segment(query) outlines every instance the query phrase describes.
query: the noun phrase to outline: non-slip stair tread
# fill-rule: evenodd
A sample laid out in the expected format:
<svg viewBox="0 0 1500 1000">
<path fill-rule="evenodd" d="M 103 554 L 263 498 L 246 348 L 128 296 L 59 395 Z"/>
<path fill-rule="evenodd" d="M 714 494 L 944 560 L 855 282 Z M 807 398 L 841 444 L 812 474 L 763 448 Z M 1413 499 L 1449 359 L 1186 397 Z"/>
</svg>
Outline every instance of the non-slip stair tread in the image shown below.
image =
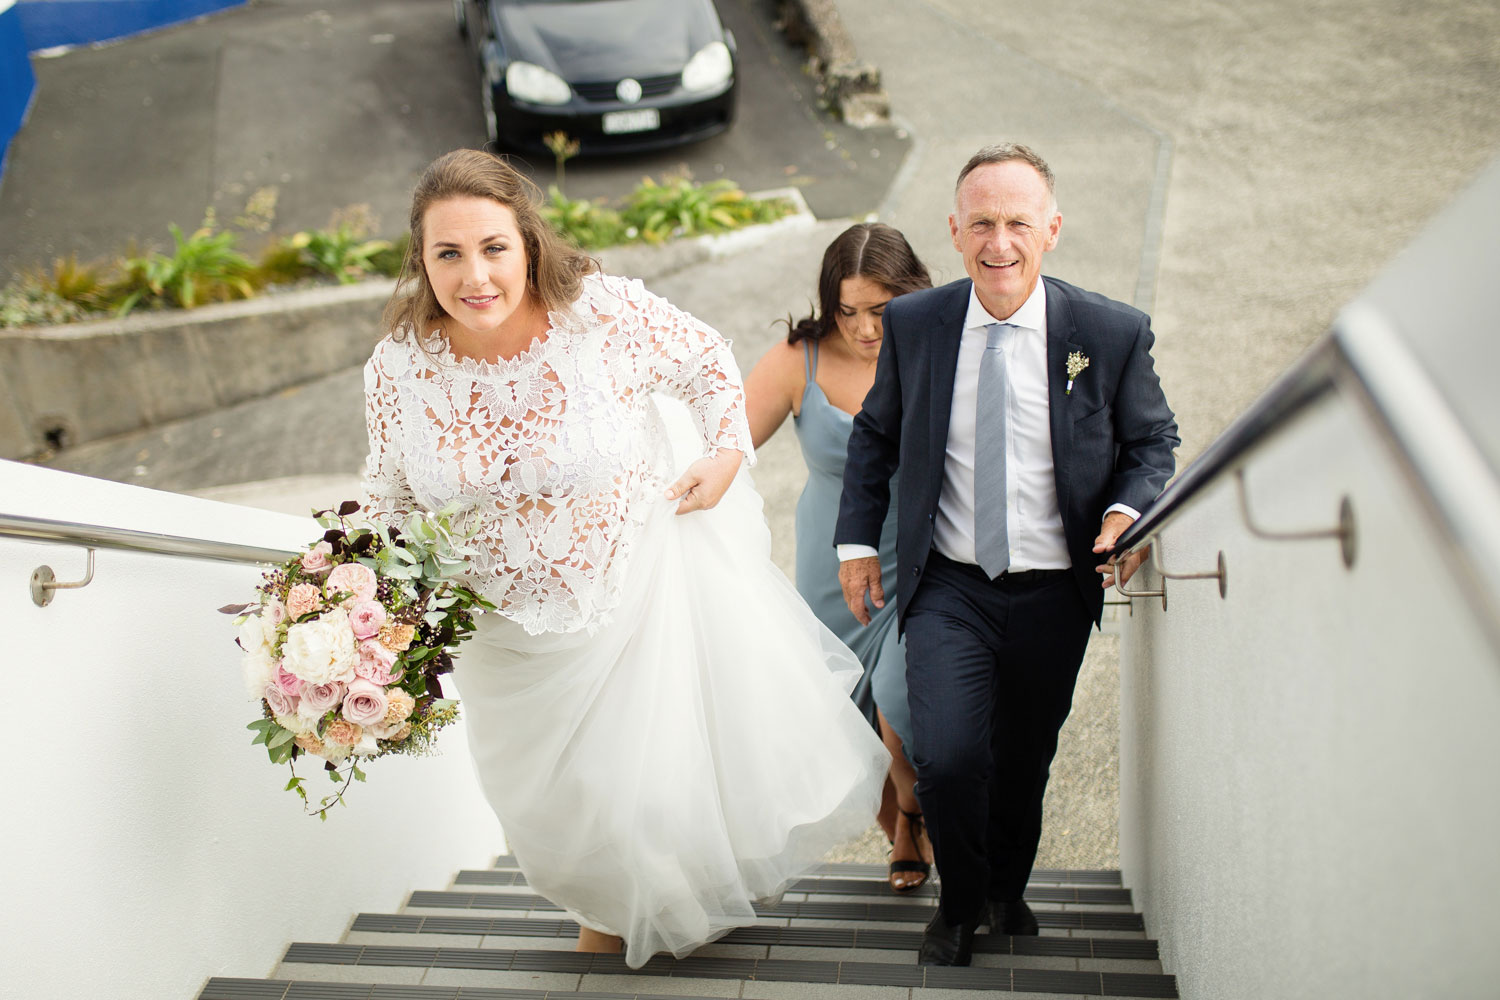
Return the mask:
<svg viewBox="0 0 1500 1000">
<path fill-rule="evenodd" d="M 1071 882 L 1102 885 L 1120 885 L 1123 879 L 1118 869 L 1074 869 L 1034 868 L 1031 874 L 1031 882 Z M 881 881 L 887 880 L 888 868 L 885 864 L 861 863 L 823 863 L 811 870 L 814 875 L 841 875 L 851 877 L 860 876 Z M 494 862 L 492 869 L 517 869 L 517 859 L 511 855 L 500 855 Z"/>
<path fill-rule="evenodd" d="M 1131 895 L 1128 889 L 1113 887 L 1028 885 L 1023 898 L 1039 902 L 1083 903 L 1107 905 L 1131 905 Z M 787 892 L 829 895 L 870 895 L 883 896 L 889 893 L 888 884 L 884 880 L 849 878 L 820 877 L 799 879 L 788 887 Z M 502 888 L 516 888 L 529 886 L 525 874 L 517 870 L 467 869 L 459 872 L 455 879 L 456 885 L 481 885 Z M 907 898 L 936 898 L 937 885 L 928 884 L 906 894 Z"/>
<path fill-rule="evenodd" d="M 309 981 L 245 979 L 226 977 L 211 978 L 197 1000 L 341 1000 L 717 1000 L 713 998 L 649 993 L 602 992 L 576 992 L 465 986 L 443 986 L 380 984 L 329 983 Z"/>
<path fill-rule="evenodd" d="M 394 915 L 361 913 L 355 919 L 350 930 L 359 932 L 549 938 L 571 938 L 577 934 L 578 926 L 574 921 L 543 918 L 506 918 Z M 733 944 L 814 948 L 896 950 L 916 952 L 921 942 L 921 931 L 908 930 L 791 927 L 763 924 L 735 929 L 717 941 L 721 944 Z M 1154 960 L 1160 957 L 1154 940 L 1047 936 L 1012 936 L 981 933 L 975 937 L 975 951 L 988 954 L 1038 955 L 1104 959 Z"/>
<path fill-rule="evenodd" d="M 754 907 L 756 914 L 763 917 L 817 919 L 889 921 L 926 924 L 936 907 L 930 904 L 784 901 L 774 906 L 758 904 Z M 560 912 L 561 908 L 543 897 L 532 894 L 473 892 L 457 890 L 416 890 L 409 897 L 407 906 L 420 908 Z M 1144 931 L 1143 918 L 1135 912 L 1038 909 L 1034 911 L 1041 927 L 1052 929 L 1119 930 Z"/>
<path fill-rule="evenodd" d="M 658 955 L 639 970 L 628 969 L 621 956 L 537 950 L 340 945 L 292 944 L 288 949 L 283 963 L 309 962 L 314 964 L 478 969 L 588 975 L 667 977 L 678 979 L 719 979 L 961 989 L 984 989 L 1100 995 L 1175 997 L 1175 978 L 1156 974 L 1052 970 L 1002 966 L 954 968 L 916 966 L 902 962 L 828 961 L 759 958 L 689 957 L 680 960 Z"/>
</svg>

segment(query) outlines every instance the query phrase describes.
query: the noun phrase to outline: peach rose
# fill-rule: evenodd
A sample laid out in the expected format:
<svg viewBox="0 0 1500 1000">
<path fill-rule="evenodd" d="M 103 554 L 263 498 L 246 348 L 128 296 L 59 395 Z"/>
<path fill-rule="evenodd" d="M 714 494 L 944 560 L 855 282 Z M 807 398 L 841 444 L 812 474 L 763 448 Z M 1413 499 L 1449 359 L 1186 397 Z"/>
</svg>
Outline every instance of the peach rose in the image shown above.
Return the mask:
<svg viewBox="0 0 1500 1000">
<path fill-rule="evenodd" d="M 286 602 L 286 609 L 289 616 L 295 620 L 316 610 L 321 602 L 321 595 L 318 587 L 308 583 L 300 583 L 294 585 L 289 591 Z"/>
<path fill-rule="evenodd" d="M 333 549 L 328 541 L 320 541 L 301 557 L 300 562 L 303 570 L 309 573 L 319 574 L 328 572 L 332 567 L 330 557 Z"/>
<path fill-rule="evenodd" d="M 329 593 L 338 592 L 351 592 L 357 601 L 370 601 L 375 599 L 378 581 L 374 572 L 368 567 L 360 563 L 352 562 L 338 565 L 329 574 L 325 586 Z"/>
</svg>

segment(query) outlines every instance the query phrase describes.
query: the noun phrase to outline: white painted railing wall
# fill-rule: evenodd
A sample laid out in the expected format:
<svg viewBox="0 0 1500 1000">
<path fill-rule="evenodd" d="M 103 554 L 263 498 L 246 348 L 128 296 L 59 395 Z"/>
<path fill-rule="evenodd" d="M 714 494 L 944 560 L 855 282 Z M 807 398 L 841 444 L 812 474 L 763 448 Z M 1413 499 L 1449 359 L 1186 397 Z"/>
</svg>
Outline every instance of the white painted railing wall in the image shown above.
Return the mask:
<svg viewBox="0 0 1500 1000">
<path fill-rule="evenodd" d="M 1500 973 L 1495 894 L 1500 888 L 1500 665 L 1442 553 L 1444 543 L 1391 452 L 1360 407 L 1344 397 L 1327 396 L 1244 460 L 1253 513 L 1260 524 L 1285 529 L 1333 527 L 1342 495 L 1352 499 L 1358 525 L 1358 558 L 1346 571 L 1336 541 L 1273 542 L 1252 538 L 1241 519 L 1232 476 L 1224 475 L 1169 524 L 1161 540 L 1164 567 L 1173 572 L 1210 570 L 1222 549 L 1229 569 L 1226 600 L 1213 581 L 1169 581 L 1167 611 L 1158 600 L 1138 599 L 1123 629 L 1121 675 L 1121 856 L 1124 873 L 1185 999 L 1493 998 Z"/>
<path fill-rule="evenodd" d="M 48 608 L 34 606 L 27 585 L 33 568 L 50 564 L 60 580 L 81 578 L 86 556 L 80 548 L 0 538 L 0 627 L 6 710 L 0 733 L 0 760 L 4 761 L 0 932 L 0 996 L 38 1000 L 90 997 L 141 1000 L 194 996 L 208 976 L 265 976 L 291 939 L 337 940 L 357 910 L 393 910 L 411 888 L 443 886 L 462 867 L 486 866 L 503 848 L 501 833 L 474 777 L 461 727 L 444 733 L 440 754 L 427 759 L 388 758 L 368 766 L 369 778 L 325 824 L 303 815 L 296 796 L 283 790 L 287 770 L 270 766 L 243 726 L 258 714 L 242 689 L 232 620 L 214 609 L 248 599 L 260 573 L 256 567 L 100 549 L 94 581 L 84 589 L 60 592 Z M 128 486 L 0 461 L 0 512 L 285 548 L 299 548 L 320 530 L 309 520 Z"/>
</svg>

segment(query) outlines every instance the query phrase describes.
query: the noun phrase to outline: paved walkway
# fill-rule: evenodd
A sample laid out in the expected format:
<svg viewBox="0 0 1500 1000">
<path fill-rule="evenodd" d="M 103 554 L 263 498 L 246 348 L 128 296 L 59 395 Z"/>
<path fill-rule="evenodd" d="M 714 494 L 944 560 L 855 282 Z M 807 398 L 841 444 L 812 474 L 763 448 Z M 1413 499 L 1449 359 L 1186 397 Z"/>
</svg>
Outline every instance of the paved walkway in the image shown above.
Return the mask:
<svg viewBox="0 0 1500 1000">
<path fill-rule="evenodd" d="M 897 116 L 914 137 L 913 149 L 881 203 L 867 207 L 906 232 L 940 281 L 963 273 L 945 231 L 953 176 L 972 149 L 998 139 L 1025 140 L 1047 157 L 1058 174 L 1064 233 L 1048 272 L 1151 310 L 1158 333 L 1158 366 L 1183 430 L 1182 462 L 1196 454 L 1327 327 L 1339 306 L 1363 287 L 1417 229 L 1500 149 L 1500 5 L 1449 0 L 1419 5 L 1331 0 L 1312 9 L 1291 0 L 1113 6 L 1069 0 L 1030 7 L 974 0 L 837 0 L 861 56 L 880 67 Z M 362 452 L 357 380 L 350 375 L 280 399 L 123 441 L 87 446 L 56 463 L 92 473 L 170 483 L 189 453 L 217 440 L 224 455 L 280 454 L 276 473 L 350 474 Z M 1113 639 L 1094 641 L 1052 779 L 1040 865 L 1114 866 L 1117 683 Z M 846 222 L 833 220 L 769 246 L 675 272 L 652 287 L 734 338 L 736 355 L 746 368 L 780 335 L 775 318 L 806 309 L 822 247 Z M 803 474 L 789 432 L 764 449 L 756 478 L 767 498 L 781 565 L 790 566 L 791 506 Z M 202 472 L 189 489 L 231 482 Z M 289 450 L 312 425 L 317 446 Z M 287 454 L 301 454 L 305 468 L 286 468 Z M 876 842 L 862 856 L 883 856 Z"/>
</svg>

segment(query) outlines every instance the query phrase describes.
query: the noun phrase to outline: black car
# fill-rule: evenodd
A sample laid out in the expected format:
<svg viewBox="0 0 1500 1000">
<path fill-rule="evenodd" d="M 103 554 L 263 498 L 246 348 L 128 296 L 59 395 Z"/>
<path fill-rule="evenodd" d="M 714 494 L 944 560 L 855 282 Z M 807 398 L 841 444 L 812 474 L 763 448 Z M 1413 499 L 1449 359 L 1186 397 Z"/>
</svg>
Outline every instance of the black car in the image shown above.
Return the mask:
<svg viewBox="0 0 1500 1000">
<path fill-rule="evenodd" d="M 482 104 L 491 140 L 511 149 L 544 149 L 543 136 L 560 130 L 578 141 L 583 152 L 634 151 L 693 141 L 725 131 L 733 120 L 737 88 L 734 38 L 724 27 L 712 0 L 453 0 L 455 16 L 478 66 Z"/>
</svg>

